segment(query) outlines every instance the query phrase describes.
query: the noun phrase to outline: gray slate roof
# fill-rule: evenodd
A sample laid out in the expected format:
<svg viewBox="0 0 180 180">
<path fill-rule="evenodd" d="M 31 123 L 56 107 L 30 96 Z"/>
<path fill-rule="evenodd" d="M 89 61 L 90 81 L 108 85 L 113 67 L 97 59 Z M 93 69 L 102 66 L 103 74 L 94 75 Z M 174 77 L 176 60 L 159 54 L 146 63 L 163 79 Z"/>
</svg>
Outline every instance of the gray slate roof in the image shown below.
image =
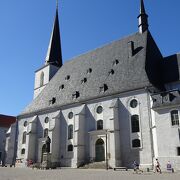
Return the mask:
<svg viewBox="0 0 180 180">
<path fill-rule="evenodd" d="M 180 54 L 175 54 L 164 58 L 163 65 L 164 72 L 163 73 L 164 79 L 164 83 L 168 83 L 178 81 L 180 80 Z"/>
<path fill-rule="evenodd" d="M 98 98 L 127 91 L 133 90 L 146 87 L 152 85 L 148 79 L 145 69 L 147 56 L 147 51 L 151 57 L 150 52 L 151 49 L 153 53 L 153 48 L 157 48 L 148 30 L 144 34 L 136 33 L 126 38 L 111 43 L 105 46 L 92 51 L 74 58 L 71 60 L 66 62 L 59 70 L 49 83 L 39 95 L 39 96 L 30 103 L 20 115 L 23 115 L 49 108 L 56 106 L 62 107 L 61 106 L 75 103 L 85 101 L 91 99 Z M 129 57 L 128 43 L 131 41 L 134 42 L 133 56 Z M 80 95 L 77 99 L 73 99 L 71 95 L 76 92 Z M 99 88 L 107 85 L 108 89 L 104 92 Z M 149 40 L 151 43 L 150 50 L 147 50 L 147 44 Z M 85 78 L 87 78 L 87 83 L 82 83 L 81 81 Z M 91 73 L 87 73 L 89 68 L 93 69 Z M 70 80 L 65 80 L 68 75 L 70 76 Z M 59 88 L 64 84 L 64 90 Z M 53 105 L 50 100 L 56 101 Z M 108 73 L 113 70 L 114 74 Z M 118 64 L 114 63 L 118 59 Z M 157 54 L 160 52 L 156 49 Z M 152 59 L 150 56 L 148 59 Z"/>
</svg>

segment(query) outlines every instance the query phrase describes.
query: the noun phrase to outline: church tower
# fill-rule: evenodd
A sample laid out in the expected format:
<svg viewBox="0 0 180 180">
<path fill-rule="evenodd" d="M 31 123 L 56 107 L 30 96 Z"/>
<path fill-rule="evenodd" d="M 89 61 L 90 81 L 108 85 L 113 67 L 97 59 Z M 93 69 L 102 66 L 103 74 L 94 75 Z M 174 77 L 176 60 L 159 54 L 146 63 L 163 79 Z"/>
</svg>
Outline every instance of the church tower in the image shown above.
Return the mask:
<svg viewBox="0 0 180 180">
<path fill-rule="evenodd" d="M 58 70 L 62 65 L 62 55 L 61 50 L 60 31 L 59 25 L 58 10 L 58 5 L 57 3 L 56 10 L 56 11 L 54 23 L 48 48 L 44 66 L 36 71 L 35 72 L 35 76 L 34 95 L 34 99 L 35 99 L 49 82 L 54 75 L 55 75 Z"/>
</svg>

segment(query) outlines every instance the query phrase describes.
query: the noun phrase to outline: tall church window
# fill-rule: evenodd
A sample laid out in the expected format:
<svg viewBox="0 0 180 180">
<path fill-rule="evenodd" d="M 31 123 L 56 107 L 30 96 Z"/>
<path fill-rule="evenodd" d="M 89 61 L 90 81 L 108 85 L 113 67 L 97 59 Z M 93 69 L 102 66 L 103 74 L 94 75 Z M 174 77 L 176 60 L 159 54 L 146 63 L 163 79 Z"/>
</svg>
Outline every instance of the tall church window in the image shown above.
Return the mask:
<svg viewBox="0 0 180 180">
<path fill-rule="evenodd" d="M 136 139 L 132 140 L 132 146 L 133 148 L 140 147 L 141 147 L 141 144 L 139 139 Z"/>
<path fill-rule="evenodd" d="M 26 136 L 27 132 L 25 132 L 27 131 L 23 132 L 22 143 L 23 144 L 27 143 L 26 142 Z"/>
<path fill-rule="evenodd" d="M 180 156 L 180 147 L 177 147 L 177 156 Z"/>
<path fill-rule="evenodd" d="M 44 72 L 41 72 L 40 79 L 40 86 L 43 86 L 44 84 Z"/>
<path fill-rule="evenodd" d="M 68 146 L 68 151 L 73 151 L 73 145 L 71 144 L 69 145 Z"/>
<path fill-rule="evenodd" d="M 103 120 L 98 120 L 97 123 L 97 130 L 102 130 L 103 128 Z"/>
<path fill-rule="evenodd" d="M 48 128 L 44 129 L 44 137 L 45 139 L 48 135 Z"/>
<path fill-rule="evenodd" d="M 131 125 L 132 133 L 139 132 L 140 132 L 139 123 L 139 116 L 137 115 L 132 115 L 131 118 Z"/>
<path fill-rule="evenodd" d="M 69 125 L 68 128 L 68 139 L 73 139 L 73 125 Z"/>
<path fill-rule="evenodd" d="M 179 125 L 179 117 L 178 110 L 172 110 L 171 113 L 171 122 L 172 126 Z"/>
</svg>

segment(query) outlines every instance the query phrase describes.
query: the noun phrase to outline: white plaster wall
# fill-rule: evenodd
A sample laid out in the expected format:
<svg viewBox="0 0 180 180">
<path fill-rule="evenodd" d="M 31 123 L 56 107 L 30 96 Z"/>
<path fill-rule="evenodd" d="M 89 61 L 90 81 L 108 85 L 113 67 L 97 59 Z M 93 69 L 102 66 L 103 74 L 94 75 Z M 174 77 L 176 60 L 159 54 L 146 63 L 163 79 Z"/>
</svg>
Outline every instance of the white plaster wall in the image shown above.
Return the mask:
<svg viewBox="0 0 180 180">
<path fill-rule="evenodd" d="M 96 100 L 96 103 L 87 104 L 88 109 L 90 113 L 89 123 L 88 132 L 95 131 L 96 131 L 97 127 L 96 126 L 98 120 L 103 120 L 103 129 L 107 130 L 107 140 L 108 138 L 107 145 L 107 150 L 105 147 L 105 157 L 106 155 L 106 150 L 107 152 L 109 164 L 112 167 L 114 167 L 121 164 L 120 159 L 120 139 L 118 142 L 116 138 L 120 137 L 119 136 L 119 127 L 118 112 L 117 107 L 118 109 L 118 102 L 117 98 L 113 99 L 109 98 L 111 99 L 106 100 L 102 100 L 98 102 Z M 89 158 L 91 159 L 95 159 L 95 144 L 99 137 L 103 138 L 106 136 L 106 132 L 101 135 L 94 135 L 90 137 L 90 142 L 89 149 L 90 153 Z M 104 111 L 100 114 L 97 113 L 96 110 L 98 106 L 102 106 Z M 104 142 L 106 148 L 106 137 Z"/>
<path fill-rule="evenodd" d="M 23 132 L 28 131 L 28 126 L 24 127 L 24 122 L 27 121 L 27 122 L 31 121 L 33 117 L 28 117 L 30 118 L 26 118 L 20 119 L 18 121 L 18 133 L 17 140 L 18 138 L 17 149 L 17 159 L 21 159 L 23 162 L 25 164 L 28 157 L 27 148 L 28 150 L 28 140 L 26 137 L 26 144 L 22 144 L 22 142 Z M 25 154 L 23 154 L 25 155 L 21 154 L 21 151 L 24 147 L 25 149 Z"/>
<path fill-rule="evenodd" d="M 8 129 L 9 128 L 1 127 L 0 128 L 0 145 L 1 159 L 0 159 L 4 164 L 6 154 L 5 153 L 5 149 L 6 137 L 6 133 Z"/>
<path fill-rule="evenodd" d="M 53 113 L 53 118 L 50 119 L 49 126 L 49 132 L 52 133 L 51 138 L 52 136 L 51 142 L 52 146 L 50 147 L 52 147 L 51 152 L 52 153 L 51 157 L 51 161 L 56 164 L 53 165 L 59 165 L 60 159 L 60 140 L 59 142 L 60 136 L 60 111 Z"/>
<path fill-rule="evenodd" d="M 83 162 L 84 158 L 84 148 L 85 150 L 84 144 L 85 140 L 84 135 L 84 105 L 79 105 L 81 106 L 76 107 L 62 110 L 61 123 L 62 129 L 61 129 L 64 134 L 64 135 L 61 134 L 60 136 L 65 136 L 61 138 L 60 153 L 61 164 L 65 166 L 77 167 L 78 166 Z M 69 125 L 73 125 L 73 139 L 68 139 L 68 127 Z M 74 147 L 73 152 L 68 152 L 67 148 L 69 144 L 72 144 Z M 68 114 L 71 112 L 73 112 L 73 118 L 71 119 L 68 118 Z"/>
<path fill-rule="evenodd" d="M 43 137 L 43 132 L 45 128 L 52 129 L 48 132 L 52 142 L 51 144 L 52 162 L 60 162 L 61 166 L 77 167 L 80 162 L 88 163 L 91 158 L 95 158 L 95 149 L 92 149 L 99 136 L 94 136 L 93 143 L 90 134 L 90 132 L 97 130 L 96 124 L 98 120 L 103 119 L 103 129 L 108 130 L 108 140 L 107 149 L 109 164 L 111 166 L 131 166 L 134 160 L 138 160 L 143 167 L 148 167 L 152 165 L 152 144 L 150 136 L 150 122 L 149 113 L 148 94 L 142 90 L 140 91 L 125 93 L 115 97 L 110 97 L 92 101 L 85 105 L 71 106 L 65 108 L 59 111 L 45 113 L 38 115 L 36 137 L 37 146 L 36 151 L 36 158 L 39 163 L 41 159 L 42 146 L 45 140 Z M 140 118 L 140 127 L 141 131 L 137 135 L 141 140 L 142 148 L 132 148 L 131 145 L 132 135 L 131 130 L 130 117 L 132 113 L 129 109 L 129 101 L 135 97 L 139 103 L 138 107 L 138 111 Z M 22 125 L 26 119 L 28 121 L 33 118 L 28 118 L 19 120 L 18 153 L 18 158 L 22 158 L 26 159 L 28 155 L 22 156 L 20 153 L 23 147 L 27 148 L 27 144 L 22 146 L 22 132 L 27 129 Z M 74 129 L 73 132 L 73 139 L 68 139 L 68 125 L 72 124 Z M 71 143 L 74 147 L 73 152 L 67 152 L 67 146 Z M 98 106 L 103 106 L 103 111 L 100 115 L 96 111 Z M 72 119 L 67 118 L 70 111 L 74 114 Z M 49 123 L 45 124 L 44 121 L 46 117 L 49 117 Z M 102 137 L 105 138 L 105 132 Z"/>
<path fill-rule="evenodd" d="M 34 89 L 36 89 L 40 87 L 40 82 L 41 74 L 43 71 L 44 75 L 44 85 L 48 83 L 49 81 L 50 66 L 45 66 L 45 67 L 41 69 L 35 73 L 35 80 Z"/>
<path fill-rule="evenodd" d="M 16 126 L 17 128 L 16 123 L 15 123 L 13 124 L 12 124 L 8 131 L 6 135 L 7 136 L 6 141 L 6 145 L 5 149 L 6 153 L 6 164 L 13 164 L 15 160 L 16 156 L 15 158 L 16 153 L 15 155 L 16 151 L 16 130 L 17 132 Z"/>
<path fill-rule="evenodd" d="M 123 167 L 124 166 L 132 167 L 132 164 L 134 160 L 138 161 L 141 165 L 143 167 L 152 167 L 152 146 L 150 130 L 150 116 L 149 112 L 150 110 L 150 106 L 148 102 L 148 95 L 145 90 L 140 90 L 138 91 L 130 92 L 122 94 L 120 97 L 119 117 L 120 125 L 120 131 L 121 149 L 122 155 L 121 153 Z M 131 144 L 132 136 L 134 136 L 131 132 L 130 118 L 133 113 L 139 113 L 140 121 L 140 132 L 135 135 L 141 139 L 141 148 L 132 148 Z M 132 112 L 129 107 L 129 101 L 133 99 L 137 99 L 139 104 L 138 106 L 139 106 L 138 112 Z"/>
<path fill-rule="evenodd" d="M 166 167 L 167 162 L 169 161 L 173 164 L 174 168 L 179 170 L 180 168 L 180 156 L 177 155 L 177 147 L 180 147 L 180 142 L 179 133 L 178 128 L 179 130 L 179 126 L 172 126 L 171 124 L 171 120 L 170 111 L 176 109 L 180 111 L 180 108 L 178 107 L 175 108 L 170 108 L 158 110 L 155 111 L 155 117 L 157 136 L 157 142 L 158 152 L 158 156 L 155 157 L 159 159 L 159 160 L 163 169 L 167 168 Z"/>
<path fill-rule="evenodd" d="M 47 66 L 46 66 L 35 73 L 34 91 L 34 100 L 37 97 L 44 88 L 49 82 L 54 75 L 55 75 L 59 68 L 59 67 L 53 65 L 49 65 Z M 44 85 L 42 86 L 40 86 L 40 80 L 42 71 L 44 74 Z"/>
</svg>

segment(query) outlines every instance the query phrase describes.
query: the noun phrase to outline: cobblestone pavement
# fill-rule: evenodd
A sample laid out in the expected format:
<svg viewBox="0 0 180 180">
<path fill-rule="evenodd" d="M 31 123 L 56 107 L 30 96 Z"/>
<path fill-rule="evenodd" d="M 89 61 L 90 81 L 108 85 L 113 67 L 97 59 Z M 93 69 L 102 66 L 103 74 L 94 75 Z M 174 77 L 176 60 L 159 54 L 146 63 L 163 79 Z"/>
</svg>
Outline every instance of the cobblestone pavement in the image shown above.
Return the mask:
<svg viewBox="0 0 180 180">
<path fill-rule="evenodd" d="M 134 174 L 133 171 L 119 171 L 107 170 L 109 171 L 103 170 L 97 170 L 77 169 L 68 169 L 48 170 L 41 170 L 25 168 L 0 168 L 0 180 L 72 180 L 72 178 L 76 180 L 76 179 L 81 180 L 133 180 L 142 180 L 140 179 L 147 180 L 161 180 L 159 179 L 168 180 L 179 180 L 180 178 L 180 172 L 170 173 L 165 172 L 161 174 L 158 174 L 151 172 L 148 173 L 146 172 L 139 174 Z"/>
</svg>

